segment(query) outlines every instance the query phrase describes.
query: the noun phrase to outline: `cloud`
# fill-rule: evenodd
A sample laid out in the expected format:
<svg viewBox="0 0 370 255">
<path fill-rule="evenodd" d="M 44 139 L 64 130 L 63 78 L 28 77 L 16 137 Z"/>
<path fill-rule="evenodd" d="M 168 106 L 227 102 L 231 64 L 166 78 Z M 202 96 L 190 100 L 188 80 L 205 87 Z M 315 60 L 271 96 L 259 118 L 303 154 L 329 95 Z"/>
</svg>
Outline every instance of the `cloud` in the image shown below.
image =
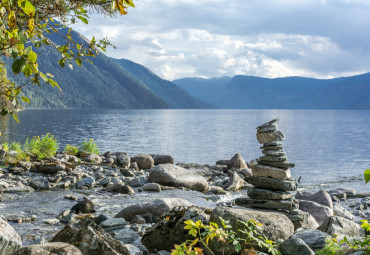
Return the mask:
<svg viewBox="0 0 370 255">
<path fill-rule="evenodd" d="M 117 58 L 126 58 L 146 66 L 163 78 L 172 79 L 193 76 L 205 77 L 230 76 L 237 74 L 253 75 L 267 77 L 291 76 L 295 75 L 324 78 L 362 73 L 370 70 L 370 56 L 369 52 L 370 38 L 367 25 L 370 21 L 370 1 L 360 0 L 275 0 L 241 1 L 200 0 L 196 1 L 178 0 L 162 0 L 160 4 L 153 0 L 137 0 L 135 9 L 130 9 L 128 15 L 114 19 L 105 18 L 92 13 L 89 26 L 78 25 L 74 27 L 86 36 L 107 37 L 117 46 L 117 50 L 108 50 L 108 55 Z"/>
</svg>

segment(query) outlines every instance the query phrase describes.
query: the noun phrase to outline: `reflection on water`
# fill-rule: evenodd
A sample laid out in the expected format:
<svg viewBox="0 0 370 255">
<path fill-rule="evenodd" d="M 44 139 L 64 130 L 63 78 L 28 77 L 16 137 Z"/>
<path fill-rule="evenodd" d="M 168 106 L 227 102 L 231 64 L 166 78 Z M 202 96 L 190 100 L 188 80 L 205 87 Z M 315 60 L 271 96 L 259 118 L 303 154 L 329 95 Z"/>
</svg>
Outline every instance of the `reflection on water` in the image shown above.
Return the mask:
<svg viewBox="0 0 370 255">
<path fill-rule="evenodd" d="M 370 111 L 328 111 L 306 110 L 102 110 L 80 109 L 78 110 L 27 110 L 19 113 L 20 125 L 10 118 L 4 125 L 1 121 L 0 130 L 4 135 L 0 138 L 1 142 L 8 140 L 15 140 L 23 142 L 27 137 L 44 134 L 48 132 L 54 134 L 61 144 L 62 149 L 67 143 L 78 145 L 86 138 L 93 138 L 97 143 L 103 152 L 107 150 L 116 151 L 124 151 L 132 155 L 140 153 L 159 153 L 173 155 L 176 162 L 192 162 L 213 164 L 220 159 L 229 159 L 236 153 L 241 153 L 245 159 L 249 161 L 261 155 L 255 133 L 258 125 L 274 118 L 280 118 L 279 127 L 286 137 L 283 144 L 289 160 L 296 163 L 296 168 L 292 169 L 293 176 L 297 178 L 302 175 L 302 185 L 318 185 L 324 183 L 331 183 L 335 186 L 345 185 L 349 182 L 357 188 L 364 191 L 368 189 L 363 183 L 361 177 L 364 169 L 370 168 Z"/>
</svg>

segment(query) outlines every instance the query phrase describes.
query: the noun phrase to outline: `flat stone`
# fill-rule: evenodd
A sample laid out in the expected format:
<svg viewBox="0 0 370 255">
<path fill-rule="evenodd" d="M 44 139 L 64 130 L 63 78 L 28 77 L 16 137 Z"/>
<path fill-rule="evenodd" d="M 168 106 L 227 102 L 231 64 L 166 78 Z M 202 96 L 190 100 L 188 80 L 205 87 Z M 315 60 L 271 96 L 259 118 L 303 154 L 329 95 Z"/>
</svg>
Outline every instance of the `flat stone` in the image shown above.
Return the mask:
<svg viewBox="0 0 370 255">
<path fill-rule="evenodd" d="M 326 239 L 331 236 L 319 230 L 304 229 L 295 233 L 292 237 L 293 238 L 299 238 L 303 240 L 310 248 L 314 250 L 321 249 L 326 245 Z"/>
<path fill-rule="evenodd" d="M 260 125 L 255 129 L 260 129 L 271 125 L 280 120 L 277 118 L 275 119 L 274 119 L 270 121 Z"/>
<path fill-rule="evenodd" d="M 295 164 L 294 163 L 286 162 L 274 162 L 262 160 L 257 160 L 258 164 L 263 165 L 275 167 L 284 169 L 286 170 L 290 168 L 294 168 L 295 166 Z"/>
<path fill-rule="evenodd" d="M 256 131 L 260 133 L 266 132 L 270 132 L 278 130 L 278 125 L 276 124 L 271 124 L 271 125 L 263 127 L 264 128 L 260 128 Z"/>
<path fill-rule="evenodd" d="M 291 200 L 274 200 L 258 199 L 254 199 L 246 197 L 240 197 L 235 199 L 235 204 L 239 206 L 252 208 L 271 209 L 272 209 L 293 210 L 298 208 L 296 204 Z"/>
<path fill-rule="evenodd" d="M 273 142 L 268 142 L 263 144 L 263 146 L 280 146 L 281 147 L 282 146 L 282 142 L 278 141 L 271 141 Z"/>
<path fill-rule="evenodd" d="M 251 166 L 252 170 L 252 174 L 255 176 L 270 177 L 279 180 L 286 180 L 290 178 L 291 176 L 290 170 L 285 170 L 278 168 L 268 166 L 260 165 L 254 165 L 256 166 Z"/>
<path fill-rule="evenodd" d="M 294 180 L 277 180 L 272 178 L 256 176 L 250 176 L 245 178 L 246 181 L 251 184 L 257 188 L 264 188 L 272 190 L 281 191 L 296 191 L 297 189 L 297 182 Z"/>
<path fill-rule="evenodd" d="M 122 218 L 113 218 L 106 220 L 100 223 L 99 225 L 103 228 L 121 227 L 123 227 L 128 224 L 128 222 Z"/>
<path fill-rule="evenodd" d="M 15 187 L 10 187 L 3 192 L 6 193 L 17 193 L 30 192 L 34 192 L 34 189 L 30 187 L 22 186 L 19 186 Z"/>
<path fill-rule="evenodd" d="M 271 162 L 283 162 L 287 161 L 287 157 L 285 156 L 263 156 L 258 159 L 261 160 Z"/>
<path fill-rule="evenodd" d="M 51 224 L 49 225 L 59 223 L 59 220 L 57 219 L 45 219 L 41 221 L 44 222 L 46 224 Z"/>
<path fill-rule="evenodd" d="M 281 146 L 261 146 L 260 149 L 263 150 L 281 150 L 284 148 Z"/>
<path fill-rule="evenodd" d="M 304 212 L 298 209 L 294 209 L 294 210 L 285 211 L 281 211 L 279 212 L 287 216 L 292 222 L 294 226 L 295 231 L 296 230 L 300 228 L 310 228 L 310 221 L 309 223 L 310 214 L 306 212 Z M 314 228 L 317 228 L 319 225 L 316 223 L 318 225 Z M 315 220 L 313 219 L 315 222 L 316 222 Z"/>
<path fill-rule="evenodd" d="M 255 199 L 265 199 L 278 200 L 291 199 L 292 197 L 291 193 L 278 191 L 273 191 L 265 189 L 251 188 L 250 190 L 249 188 L 248 195 L 249 197 Z"/>
<path fill-rule="evenodd" d="M 260 144 L 263 144 L 274 141 L 281 141 L 285 138 L 282 132 L 280 131 L 272 131 L 274 132 L 270 132 L 258 133 L 257 131 L 257 139 Z"/>
<path fill-rule="evenodd" d="M 262 153 L 267 156 L 276 156 L 280 157 L 282 156 L 286 156 L 286 153 L 280 150 L 279 151 L 273 150 L 263 150 Z"/>
</svg>

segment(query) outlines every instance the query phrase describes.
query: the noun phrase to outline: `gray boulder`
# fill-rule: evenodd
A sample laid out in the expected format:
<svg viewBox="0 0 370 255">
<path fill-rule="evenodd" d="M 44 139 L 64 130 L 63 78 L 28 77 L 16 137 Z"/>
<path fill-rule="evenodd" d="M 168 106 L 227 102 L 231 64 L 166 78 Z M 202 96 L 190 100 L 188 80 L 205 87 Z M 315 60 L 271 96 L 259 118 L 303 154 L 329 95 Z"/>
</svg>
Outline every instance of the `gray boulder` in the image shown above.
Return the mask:
<svg viewBox="0 0 370 255">
<path fill-rule="evenodd" d="M 158 165 L 153 168 L 152 169 L 149 175 L 149 181 L 163 185 L 177 187 L 183 187 L 188 188 L 193 190 L 204 191 L 208 190 L 208 183 L 206 179 L 198 174 L 198 172 L 194 170 L 188 170 L 182 167 L 176 165 L 170 164 L 161 164 L 163 165 Z"/>
<path fill-rule="evenodd" d="M 11 254 L 15 251 L 22 247 L 22 242 L 21 238 L 15 231 L 6 221 L 1 218 L 0 219 L 0 254 L 5 255 Z"/>
<path fill-rule="evenodd" d="M 319 230 L 304 229 L 295 233 L 291 238 L 298 238 L 303 240 L 311 249 L 315 250 L 322 249 L 326 244 L 326 239 L 331 236 L 326 233 L 323 232 Z"/>
<path fill-rule="evenodd" d="M 161 192 L 161 186 L 159 184 L 155 183 L 147 183 L 143 185 L 142 188 L 145 191 L 160 192 Z"/>
<path fill-rule="evenodd" d="M 129 168 L 130 166 L 130 162 L 131 164 L 130 158 L 127 153 L 123 152 L 117 152 L 113 154 L 116 158 L 116 163 L 117 165 L 122 167 L 125 168 Z"/>
<path fill-rule="evenodd" d="M 21 248 L 11 255 L 82 255 L 83 253 L 76 247 L 75 246 L 68 243 L 58 242 L 52 242 L 54 243 L 49 243 L 33 245 Z"/>
<path fill-rule="evenodd" d="M 71 212 L 78 213 L 92 213 L 96 212 L 94 208 L 94 206 L 93 202 L 87 199 L 88 198 L 83 198 L 83 200 L 79 202 L 71 208 Z"/>
<path fill-rule="evenodd" d="M 84 255 L 101 255 L 105 254 L 110 255 L 114 255 L 127 254 L 123 252 L 127 249 L 124 248 L 123 243 L 113 238 L 108 234 L 99 226 L 89 219 L 85 219 L 78 222 L 74 221 L 67 225 L 61 230 L 52 238 L 51 242 L 63 242 L 75 245 Z"/>
<path fill-rule="evenodd" d="M 58 171 L 63 171 L 67 168 L 66 167 L 64 164 L 60 164 L 50 163 L 48 164 L 41 164 L 37 167 L 37 171 L 41 173 L 54 174 L 60 172 Z"/>
<path fill-rule="evenodd" d="M 174 164 L 174 158 L 172 156 L 168 155 L 151 154 L 149 155 L 153 158 L 154 162 L 155 165 L 164 164 Z"/>
<path fill-rule="evenodd" d="M 129 186 L 122 183 L 115 183 L 108 186 L 107 187 L 107 191 L 119 193 L 124 194 L 133 194 L 135 193 L 133 189 Z"/>
<path fill-rule="evenodd" d="M 175 244 L 180 244 L 188 240 L 193 239 L 193 237 L 187 234 L 189 230 L 184 230 L 185 225 L 184 221 L 188 220 L 192 220 L 195 222 L 201 220 L 203 224 L 208 224 L 209 217 L 204 211 L 195 206 L 187 207 L 179 206 L 181 207 L 176 207 L 162 215 L 161 219 L 153 226 L 148 229 L 145 233 L 142 239 L 142 243 L 146 246 L 149 251 L 161 250 L 165 250 L 170 251 L 173 249 Z"/>
<path fill-rule="evenodd" d="M 234 171 L 229 171 L 229 172 L 231 176 L 229 181 L 226 185 L 225 189 L 229 191 L 236 191 L 240 189 L 244 184 L 244 180 L 240 177 L 238 173 Z"/>
<path fill-rule="evenodd" d="M 328 207 L 331 209 L 333 209 L 333 203 L 330 195 L 327 191 L 323 190 L 320 190 L 315 193 L 311 194 L 306 192 L 297 192 L 296 196 L 295 194 L 296 199 L 303 200 L 313 201 L 320 204 Z"/>
<path fill-rule="evenodd" d="M 33 178 L 30 183 L 30 186 L 35 189 L 41 190 L 42 189 L 46 190 L 50 189 L 50 184 L 47 177 L 38 176 L 34 178 Z"/>
<path fill-rule="evenodd" d="M 245 178 L 246 181 L 251 184 L 255 187 L 257 188 L 261 188 L 279 191 L 293 191 L 297 190 L 297 182 L 294 180 L 277 180 L 272 178 L 256 176 L 250 176 Z"/>
<path fill-rule="evenodd" d="M 151 202 L 142 204 L 136 204 L 129 206 L 125 208 L 115 215 L 115 218 L 123 218 L 127 221 L 131 221 L 132 218 L 137 215 L 143 215 L 149 213 L 153 214 L 153 220 L 154 222 L 158 221 L 161 215 L 165 212 L 177 206 L 192 206 L 193 204 L 184 199 L 178 198 L 163 198 L 161 199 L 157 199 Z"/>
<path fill-rule="evenodd" d="M 132 163 L 133 162 L 136 162 L 139 168 L 139 169 L 143 169 L 147 170 L 153 168 L 154 164 L 154 160 L 153 159 L 150 155 L 146 154 L 142 154 L 135 156 L 131 158 Z"/>
<path fill-rule="evenodd" d="M 289 239 L 280 244 L 279 248 L 280 252 L 284 255 L 313 255 L 315 254 L 313 250 L 301 239 L 292 237 L 292 238 Z"/>
<path fill-rule="evenodd" d="M 345 218 L 337 216 L 331 216 L 333 217 L 328 217 L 322 224 L 318 229 L 330 235 L 338 234 L 336 235 L 344 235 L 349 237 L 353 237 L 361 235 L 360 229 L 361 231 L 361 226 Z"/>
<path fill-rule="evenodd" d="M 314 217 L 318 224 L 322 224 L 328 217 L 333 216 L 333 210 L 330 208 L 321 204 L 311 201 L 303 200 L 299 200 L 299 209 L 310 214 Z"/>
<path fill-rule="evenodd" d="M 248 168 L 248 167 L 245 161 L 241 155 L 242 154 L 236 153 L 230 160 L 228 166 L 228 168 L 234 168 L 241 169 Z"/>
<path fill-rule="evenodd" d="M 99 155 L 92 153 L 90 154 L 88 154 L 84 159 L 85 161 L 94 163 L 98 164 L 102 163 L 102 159 Z"/>
</svg>

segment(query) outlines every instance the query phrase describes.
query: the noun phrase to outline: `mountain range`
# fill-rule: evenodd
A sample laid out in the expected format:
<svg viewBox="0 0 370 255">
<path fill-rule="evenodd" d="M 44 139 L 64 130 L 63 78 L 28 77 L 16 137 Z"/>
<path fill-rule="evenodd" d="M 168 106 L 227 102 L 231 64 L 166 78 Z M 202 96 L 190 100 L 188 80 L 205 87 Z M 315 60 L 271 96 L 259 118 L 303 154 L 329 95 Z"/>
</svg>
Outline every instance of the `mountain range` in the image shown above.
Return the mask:
<svg viewBox="0 0 370 255">
<path fill-rule="evenodd" d="M 347 109 L 370 109 L 370 72 L 365 74 L 348 77 L 329 79 L 318 79 L 298 77 L 289 77 L 272 79 L 250 76 L 239 75 L 232 77 L 226 77 L 206 79 L 200 78 L 185 78 L 172 81 L 199 99 L 212 104 L 220 108 L 233 109 L 336 109 L 340 110 Z"/>
</svg>

